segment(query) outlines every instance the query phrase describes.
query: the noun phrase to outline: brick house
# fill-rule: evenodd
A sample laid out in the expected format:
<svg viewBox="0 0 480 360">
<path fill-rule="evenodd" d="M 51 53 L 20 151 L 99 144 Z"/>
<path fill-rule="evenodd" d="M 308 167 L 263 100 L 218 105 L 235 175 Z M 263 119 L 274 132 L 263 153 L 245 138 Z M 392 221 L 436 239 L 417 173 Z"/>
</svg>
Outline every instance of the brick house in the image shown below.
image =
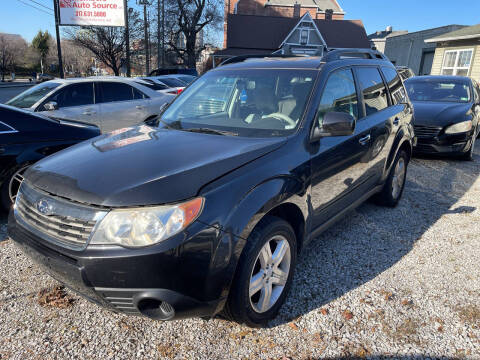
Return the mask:
<svg viewBox="0 0 480 360">
<path fill-rule="evenodd" d="M 227 36 L 229 15 L 241 15 L 270 16 L 293 17 L 300 17 L 308 12 L 313 19 L 324 19 L 343 20 L 345 13 L 336 0 L 225 0 L 224 29 L 224 48 L 227 47 Z"/>
</svg>

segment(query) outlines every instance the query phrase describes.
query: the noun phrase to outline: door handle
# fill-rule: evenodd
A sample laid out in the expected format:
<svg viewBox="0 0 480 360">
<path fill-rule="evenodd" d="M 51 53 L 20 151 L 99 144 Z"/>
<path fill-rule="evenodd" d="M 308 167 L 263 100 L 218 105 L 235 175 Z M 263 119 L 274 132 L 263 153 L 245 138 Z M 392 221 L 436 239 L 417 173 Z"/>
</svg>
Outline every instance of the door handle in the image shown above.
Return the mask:
<svg viewBox="0 0 480 360">
<path fill-rule="evenodd" d="M 88 110 L 84 112 L 83 111 L 83 115 L 93 115 L 97 113 L 94 111 L 88 111 Z"/>
<path fill-rule="evenodd" d="M 398 124 L 399 126 L 399 119 L 400 118 L 396 117 L 393 122 L 393 125 L 397 126 Z"/>
<path fill-rule="evenodd" d="M 137 105 L 136 108 L 137 109 L 141 110 L 144 109 L 144 106 L 140 105 Z"/>
<path fill-rule="evenodd" d="M 364 137 L 360 139 L 359 138 L 359 143 L 362 145 L 366 145 L 370 140 L 371 139 L 371 135 L 369 134 Z"/>
</svg>

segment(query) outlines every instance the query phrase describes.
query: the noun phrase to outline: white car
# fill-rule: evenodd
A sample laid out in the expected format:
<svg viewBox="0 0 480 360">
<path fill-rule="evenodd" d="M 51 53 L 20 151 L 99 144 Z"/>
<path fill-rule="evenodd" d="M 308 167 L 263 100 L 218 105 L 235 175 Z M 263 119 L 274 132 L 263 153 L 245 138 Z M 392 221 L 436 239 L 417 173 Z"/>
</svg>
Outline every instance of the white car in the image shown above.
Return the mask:
<svg viewBox="0 0 480 360">
<path fill-rule="evenodd" d="M 153 119 L 159 113 L 164 104 L 171 102 L 176 97 L 173 95 L 160 93 L 149 88 L 146 83 L 128 78 L 116 77 L 91 77 L 93 78 L 57 79 L 37 85 L 29 89 L 8 101 L 6 104 L 32 111 L 41 113 L 50 117 L 71 120 L 75 120 L 93 124 L 99 127 L 102 132 L 109 132 L 113 130 L 130 126 Z"/>
</svg>

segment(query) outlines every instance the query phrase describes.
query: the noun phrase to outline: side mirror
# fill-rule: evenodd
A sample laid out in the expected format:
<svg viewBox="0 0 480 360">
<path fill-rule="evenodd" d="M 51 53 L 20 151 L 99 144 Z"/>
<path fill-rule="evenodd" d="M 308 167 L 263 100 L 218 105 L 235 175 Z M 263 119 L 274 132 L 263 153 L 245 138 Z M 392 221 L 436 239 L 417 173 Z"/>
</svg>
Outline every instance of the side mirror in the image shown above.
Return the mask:
<svg viewBox="0 0 480 360">
<path fill-rule="evenodd" d="M 51 102 L 48 102 L 43 106 L 46 111 L 51 111 L 58 110 L 58 106 L 57 102 L 53 101 L 49 101 Z"/>
<path fill-rule="evenodd" d="M 341 136 L 345 136 L 352 135 L 354 132 L 356 124 L 355 118 L 349 114 L 344 112 L 329 112 L 324 115 L 323 121 L 321 127 L 316 127 L 313 131 L 311 139 L 312 141 L 316 141 L 323 137 Z"/>
</svg>

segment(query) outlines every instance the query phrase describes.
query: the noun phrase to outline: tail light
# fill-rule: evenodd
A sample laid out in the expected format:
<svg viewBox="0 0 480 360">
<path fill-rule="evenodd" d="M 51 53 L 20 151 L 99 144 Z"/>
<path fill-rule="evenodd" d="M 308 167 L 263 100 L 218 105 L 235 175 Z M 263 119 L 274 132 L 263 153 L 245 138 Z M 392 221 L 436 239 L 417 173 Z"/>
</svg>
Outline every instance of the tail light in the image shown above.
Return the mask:
<svg viewBox="0 0 480 360">
<path fill-rule="evenodd" d="M 173 91 L 168 91 L 169 94 L 173 94 L 176 95 L 180 94 L 183 90 L 183 88 L 178 88 L 180 89 L 171 90 Z"/>
</svg>

